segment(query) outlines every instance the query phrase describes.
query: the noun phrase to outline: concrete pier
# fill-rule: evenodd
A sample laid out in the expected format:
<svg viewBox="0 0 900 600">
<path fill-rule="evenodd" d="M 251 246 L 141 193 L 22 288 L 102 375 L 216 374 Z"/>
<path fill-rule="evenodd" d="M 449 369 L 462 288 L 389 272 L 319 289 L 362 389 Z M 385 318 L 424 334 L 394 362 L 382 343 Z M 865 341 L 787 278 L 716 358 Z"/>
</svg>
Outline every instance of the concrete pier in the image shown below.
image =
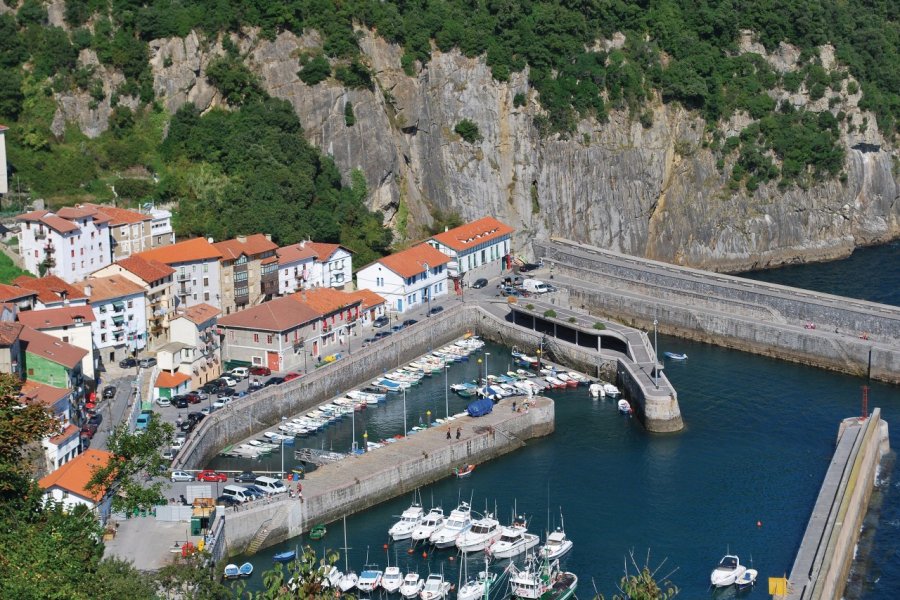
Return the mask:
<svg viewBox="0 0 900 600">
<path fill-rule="evenodd" d="M 881 458 L 889 450 L 888 423 L 880 419 L 880 409 L 876 408 L 868 419 L 851 418 L 842 422 L 835 452 L 821 488 L 790 574 L 788 595 L 773 597 L 779 600 L 837 600 L 842 597 L 862 522 L 867 510 L 874 482 L 876 468 Z"/>
<path fill-rule="evenodd" d="M 225 516 L 225 536 L 228 554 L 240 554 L 252 543 L 257 549 L 267 547 L 305 532 L 317 523 L 328 523 L 451 475 L 453 469 L 469 463 L 479 464 L 523 446 L 527 440 L 553 433 L 555 425 L 554 403 L 550 398 L 534 397 L 528 411 L 512 412 L 511 406 L 513 399 L 505 399 L 498 403 L 491 414 L 478 418 L 464 417 L 450 422 L 454 437 L 446 440 L 447 427 L 433 427 L 381 448 L 320 467 L 311 473 L 302 481 L 303 501 L 283 496 L 274 502 L 240 510 L 228 509 Z M 455 429 L 461 427 L 461 439 L 455 439 Z M 472 477 L 478 477 L 477 467 Z M 392 523 L 385 523 L 386 530 Z"/>
</svg>

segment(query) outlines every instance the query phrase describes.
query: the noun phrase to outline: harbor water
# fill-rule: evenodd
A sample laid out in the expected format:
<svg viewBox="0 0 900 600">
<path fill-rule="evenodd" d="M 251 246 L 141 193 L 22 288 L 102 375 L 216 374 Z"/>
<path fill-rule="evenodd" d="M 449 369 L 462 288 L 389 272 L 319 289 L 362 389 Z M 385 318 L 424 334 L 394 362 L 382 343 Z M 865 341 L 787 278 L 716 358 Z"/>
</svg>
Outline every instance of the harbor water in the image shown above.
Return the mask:
<svg viewBox="0 0 900 600">
<path fill-rule="evenodd" d="M 680 598 L 731 597 L 735 590 L 709 591 L 709 575 L 719 558 L 729 550 L 761 573 L 758 585 L 740 596 L 766 598 L 766 578 L 789 572 L 834 447 L 839 421 L 859 413 L 863 379 L 660 335 L 659 351 L 686 352 L 688 361 L 666 361 L 666 373 L 678 391 L 686 428 L 678 434 L 649 435 L 636 420 L 619 415 L 612 400 L 592 400 L 585 387 L 546 393 L 556 401 L 556 432 L 508 455 L 480 466 L 465 480 L 450 477 L 420 490 L 424 506 L 441 505 L 447 513 L 464 499 L 478 512 L 496 509 L 502 523 L 509 524 L 514 510 L 528 518 L 530 531 L 540 534 L 560 524 L 560 513 L 574 546 L 562 565 L 579 576 L 578 598 L 592 598 L 595 589 L 610 597 L 623 573 L 629 551 L 640 566 L 650 552 L 650 565 L 656 567 L 682 590 Z M 406 495 L 347 518 L 348 561 L 358 574 L 365 564 L 398 564 L 403 571 L 440 572 L 456 583 L 461 557 L 454 551 L 389 543 L 387 531 L 412 498 Z M 881 504 L 867 573 L 846 596 L 868 600 L 900 597 L 900 569 L 896 555 L 900 537 L 900 489 L 884 471 L 878 496 Z M 445 415 L 445 378 L 436 374 L 407 393 L 405 413 L 402 394 L 391 394 L 387 402 L 355 414 L 356 443 L 394 436 L 407 429 Z M 247 587 L 260 590 L 262 572 L 273 565 L 273 554 L 309 543 L 320 553 L 343 546 L 342 524 L 336 521 L 319 543 L 297 538 L 247 557 L 257 568 Z M 455 364 L 448 372 L 447 384 L 474 379 L 486 364 L 491 374 L 508 370 L 510 350 L 490 344 L 468 362 Z M 891 446 L 898 447 L 900 387 L 871 383 L 868 404 L 881 407 L 891 427 Z M 351 447 L 354 423 L 348 418 L 314 437 L 297 440 L 297 444 L 345 452 Z M 871 287 L 888 268 L 897 282 L 896 245 L 874 250 L 896 259 L 882 263 L 877 253 L 849 273 Z M 282 457 L 278 451 L 262 461 L 216 458 L 211 467 L 280 470 Z M 794 267 L 789 285 L 804 286 L 802 271 L 822 266 Z M 467 402 L 449 391 L 449 413 L 461 411 Z M 483 568 L 483 555 L 470 556 L 469 574 Z M 294 467 L 293 451 L 288 445 L 284 454 L 285 469 Z M 839 293 L 847 290 L 814 288 Z M 849 275 L 837 276 L 842 285 Z"/>
</svg>

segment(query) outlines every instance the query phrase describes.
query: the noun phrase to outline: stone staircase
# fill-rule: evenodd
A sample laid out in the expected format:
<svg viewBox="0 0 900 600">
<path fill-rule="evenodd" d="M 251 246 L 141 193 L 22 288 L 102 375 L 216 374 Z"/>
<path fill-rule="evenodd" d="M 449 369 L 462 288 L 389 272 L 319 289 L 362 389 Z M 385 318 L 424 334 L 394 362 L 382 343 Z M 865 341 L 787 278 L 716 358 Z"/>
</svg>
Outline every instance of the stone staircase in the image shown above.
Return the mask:
<svg viewBox="0 0 900 600">
<path fill-rule="evenodd" d="M 286 516 L 289 509 L 287 502 L 282 504 L 272 518 L 268 519 L 262 523 L 248 545 L 245 551 L 249 555 L 253 555 L 262 547 L 269 535 L 273 526 L 282 522 Z"/>
</svg>

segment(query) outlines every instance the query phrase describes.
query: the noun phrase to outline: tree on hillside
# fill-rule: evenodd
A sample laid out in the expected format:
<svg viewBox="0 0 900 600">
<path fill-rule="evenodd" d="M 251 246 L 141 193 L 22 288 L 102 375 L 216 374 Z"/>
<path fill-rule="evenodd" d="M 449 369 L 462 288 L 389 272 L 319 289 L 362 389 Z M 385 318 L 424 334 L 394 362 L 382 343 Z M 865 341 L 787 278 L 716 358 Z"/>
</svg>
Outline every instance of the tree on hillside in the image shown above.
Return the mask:
<svg viewBox="0 0 900 600">
<path fill-rule="evenodd" d="M 656 579 L 658 571 L 662 568 L 667 560 L 663 560 L 654 570 L 650 566 L 650 554 L 649 549 L 643 566 L 638 566 L 634 558 L 634 554 L 631 550 L 625 564 L 625 573 L 620 582 L 618 587 L 620 594 L 613 595 L 613 600 L 672 600 L 679 592 L 678 588 L 669 581 L 669 577 L 674 573 L 676 569 L 661 578 L 661 582 Z M 597 593 L 594 600 L 604 600 L 603 594 Z M 634 571 L 629 574 L 629 560 Z"/>
<path fill-rule="evenodd" d="M 27 488 L 30 475 L 24 456 L 27 446 L 37 443 L 46 436 L 58 431 L 59 423 L 45 407 L 38 403 L 24 403 L 20 397 L 21 381 L 16 376 L 0 372 L 0 502 L 21 500 L 23 486 Z"/>
</svg>

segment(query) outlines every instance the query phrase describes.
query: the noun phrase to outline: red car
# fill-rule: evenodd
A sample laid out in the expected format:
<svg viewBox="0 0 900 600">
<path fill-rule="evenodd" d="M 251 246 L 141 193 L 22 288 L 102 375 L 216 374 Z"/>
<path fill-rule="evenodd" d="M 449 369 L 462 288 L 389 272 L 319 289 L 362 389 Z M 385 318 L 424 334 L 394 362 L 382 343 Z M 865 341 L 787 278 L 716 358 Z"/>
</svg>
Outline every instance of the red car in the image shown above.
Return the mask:
<svg viewBox="0 0 900 600">
<path fill-rule="evenodd" d="M 271 369 L 265 366 L 254 366 L 250 368 L 250 374 L 256 376 L 268 376 L 272 373 Z"/>
<path fill-rule="evenodd" d="M 286 382 L 301 377 L 301 374 L 294 372 L 288 372 L 284 377 L 284 381 Z"/>
<path fill-rule="evenodd" d="M 213 470 L 204 470 L 196 475 L 197 481 L 212 482 L 226 482 L 228 478 L 226 474 L 217 472 Z"/>
</svg>

